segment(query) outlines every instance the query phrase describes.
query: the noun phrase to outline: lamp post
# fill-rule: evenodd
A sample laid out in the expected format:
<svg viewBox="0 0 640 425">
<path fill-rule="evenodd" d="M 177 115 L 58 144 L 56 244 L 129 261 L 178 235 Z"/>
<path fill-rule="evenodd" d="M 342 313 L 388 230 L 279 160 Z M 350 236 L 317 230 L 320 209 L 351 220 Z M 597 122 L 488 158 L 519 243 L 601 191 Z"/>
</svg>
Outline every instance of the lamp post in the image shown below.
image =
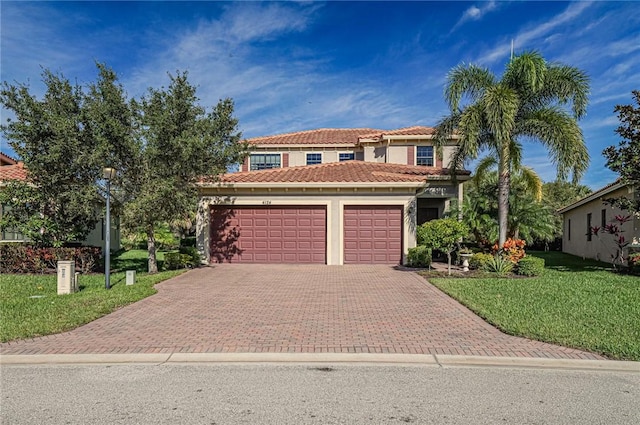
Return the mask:
<svg viewBox="0 0 640 425">
<path fill-rule="evenodd" d="M 110 289 L 110 231 L 111 233 L 110 224 L 110 187 L 111 181 L 115 176 L 115 169 L 110 167 L 105 167 L 103 170 L 103 177 L 106 182 L 106 201 L 105 246 L 105 289 Z"/>
</svg>

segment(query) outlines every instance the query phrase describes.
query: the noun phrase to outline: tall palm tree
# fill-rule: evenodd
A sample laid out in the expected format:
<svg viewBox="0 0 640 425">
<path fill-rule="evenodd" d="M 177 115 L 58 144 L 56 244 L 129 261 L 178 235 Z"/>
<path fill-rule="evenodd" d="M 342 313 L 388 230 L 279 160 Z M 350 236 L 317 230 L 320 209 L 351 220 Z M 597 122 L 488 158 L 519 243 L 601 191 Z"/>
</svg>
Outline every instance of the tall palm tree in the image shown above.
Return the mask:
<svg viewBox="0 0 640 425">
<path fill-rule="evenodd" d="M 512 58 L 500 80 L 487 69 L 473 65 L 459 65 L 449 73 L 445 94 L 451 113 L 436 126 L 436 144 L 443 146 L 452 133 L 459 136 L 459 147 L 454 156 L 450 168 L 454 171 L 463 167 L 465 160 L 476 158 L 482 149 L 487 148 L 495 155 L 498 163 L 498 195 L 499 247 L 505 243 L 508 229 L 508 204 L 511 166 L 519 167 L 522 157 L 522 141 L 527 140 L 536 140 L 545 146 L 557 168 L 558 178 L 564 181 L 571 172 L 574 182 L 579 179 L 588 166 L 589 157 L 577 120 L 585 115 L 589 88 L 589 79 L 583 71 L 571 66 L 548 63 L 538 52 L 527 52 Z M 461 107 L 462 98 L 468 98 L 469 103 Z M 571 112 L 566 106 L 571 103 Z"/>
</svg>

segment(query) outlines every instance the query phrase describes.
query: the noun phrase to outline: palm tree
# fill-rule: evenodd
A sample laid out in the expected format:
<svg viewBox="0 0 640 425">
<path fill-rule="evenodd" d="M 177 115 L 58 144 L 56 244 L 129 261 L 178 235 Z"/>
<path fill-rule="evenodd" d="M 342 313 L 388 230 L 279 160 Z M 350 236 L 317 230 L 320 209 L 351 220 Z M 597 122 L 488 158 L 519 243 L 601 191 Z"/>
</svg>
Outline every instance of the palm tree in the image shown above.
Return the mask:
<svg viewBox="0 0 640 425">
<path fill-rule="evenodd" d="M 554 234 L 554 225 L 552 211 L 542 202 L 542 192 L 543 182 L 537 173 L 529 167 L 520 166 L 517 170 L 512 164 L 509 171 L 510 175 L 510 191 L 508 204 L 509 210 L 507 230 L 507 237 L 524 239 L 530 243 L 535 240 L 552 241 Z M 474 172 L 474 177 L 465 184 L 467 190 L 461 207 L 454 207 L 450 213 L 453 217 L 462 215 L 462 220 L 470 228 L 474 238 L 479 243 L 488 243 L 493 244 L 498 235 L 497 217 L 499 204 L 497 199 L 498 175 L 496 170 L 497 162 L 494 157 L 486 157 L 480 160 Z"/>
<path fill-rule="evenodd" d="M 510 171 L 513 166 L 518 167 L 522 160 L 522 140 L 536 140 L 545 146 L 557 168 L 558 179 L 565 180 L 571 172 L 574 182 L 579 179 L 588 166 L 589 156 L 577 120 L 585 115 L 589 88 L 589 79 L 584 72 L 574 67 L 560 64 L 549 64 L 538 52 L 527 52 L 512 58 L 500 80 L 487 69 L 473 65 L 459 65 L 449 73 L 445 94 L 451 113 L 436 126 L 436 142 L 440 148 L 453 133 L 459 137 L 459 147 L 452 160 L 450 168 L 454 172 L 462 167 L 467 159 L 475 159 L 483 148 L 488 148 L 495 156 L 498 163 L 498 198 L 499 246 L 504 245 L 508 230 L 508 203 L 510 188 Z M 465 106 L 461 106 L 463 96 L 471 101 Z M 571 113 L 565 106 L 571 102 Z"/>
</svg>

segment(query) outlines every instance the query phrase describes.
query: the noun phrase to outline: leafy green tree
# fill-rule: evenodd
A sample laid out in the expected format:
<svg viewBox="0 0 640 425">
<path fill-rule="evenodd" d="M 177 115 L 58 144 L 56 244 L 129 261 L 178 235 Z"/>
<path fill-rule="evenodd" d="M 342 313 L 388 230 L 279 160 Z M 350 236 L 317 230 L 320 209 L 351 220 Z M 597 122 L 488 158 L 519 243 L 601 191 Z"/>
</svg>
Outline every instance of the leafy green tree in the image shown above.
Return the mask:
<svg viewBox="0 0 640 425">
<path fill-rule="evenodd" d="M 126 191 L 130 176 L 137 175 L 141 170 L 142 165 L 140 160 L 141 142 L 136 136 L 134 125 L 134 118 L 136 103 L 128 100 L 128 96 L 119 82 L 115 73 L 104 65 L 97 63 L 100 77 L 97 82 L 89 85 L 88 93 L 85 97 L 84 110 L 86 118 L 86 125 L 96 143 L 96 148 L 92 151 L 90 160 L 101 175 L 104 167 L 114 168 L 118 171 L 112 181 L 112 208 L 122 213 L 122 208 L 127 200 Z M 99 185 L 102 195 L 106 196 L 104 185 Z"/>
<path fill-rule="evenodd" d="M 138 112 L 136 118 L 140 151 L 137 157 L 139 164 L 123 182 L 123 190 L 127 197 L 123 224 L 131 231 L 144 231 L 147 237 L 148 257 L 148 269 L 151 274 L 158 271 L 156 253 L 155 230 L 159 224 L 186 217 L 196 208 L 197 194 L 195 184 L 200 179 L 213 180 L 226 171 L 230 165 L 242 162 L 247 153 L 248 145 L 240 142 L 241 134 L 237 130 L 237 120 L 233 116 L 233 102 L 229 99 L 221 100 L 209 113 L 197 103 L 196 88 L 188 82 L 187 73 L 179 73 L 175 76 L 171 76 L 168 88 L 152 89 L 135 105 Z"/>
<path fill-rule="evenodd" d="M 442 219 L 432 220 L 418 226 L 417 233 L 418 244 L 423 245 L 433 250 L 439 250 L 447 254 L 448 262 L 448 273 L 451 274 L 451 254 L 463 237 L 466 236 L 469 230 L 465 224 L 454 218 L 444 218 Z"/>
<path fill-rule="evenodd" d="M 29 92 L 29 86 L 22 84 L 14 85 L 3 82 L 0 94 L 0 103 L 15 114 L 16 120 L 8 120 L 2 129 L 12 148 L 23 161 L 28 173 L 27 182 L 13 182 L 2 190 L 0 201 L 5 207 L 0 226 L 15 228 L 36 244 L 59 246 L 68 241 L 84 239 L 95 225 L 97 221 L 96 207 L 101 200 L 95 183 L 99 177 L 100 169 L 95 166 L 94 155 L 98 144 L 88 127 L 84 107 L 85 97 L 81 87 L 70 83 L 64 76 L 45 70 L 41 76 L 47 88 L 43 98 L 38 99 Z"/>
<path fill-rule="evenodd" d="M 437 125 L 437 142 L 441 147 L 452 133 L 459 135 L 459 146 L 453 159 L 451 168 L 453 172 L 463 167 L 465 160 L 477 158 L 481 150 L 487 149 L 498 159 L 498 204 L 499 246 L 503 245 L 507 237 L 511 167 L 522 163 L 522 140 L 537 140 L 547 148 L 557 169 L 559 179 L 566 179 L 571 172 L 575 182 L 588 167 L 589 157 L 577 120 L 585 114 L 589 87 L 588 78 L 584 72 L 574 67 L 560 64 L 549 64 L 538 52 L 528 52 L 514 57 L 508 64 L 500 80 L 487 69 L 473 65 L 455 67 L 449 74 L 445 94 L 451 113 Z M 467 105 L 460 105 L 464 97 L 470 101 Z M 564 106 L 570 103 L 572 107 L 571 114 Z"/>
<path fill-rule="evenodd" d="M 603 152 L 603 154 L 607 160 L 606 166 L 620 175 L 620 181 L 635 188 L 635 198 L 623 197 L 611 199 L 607 199 L 606 202 L 627 211 L 635 213 L 640 213 L 640 97 L 640 91 L 635 90 L 632 92 L 635 103 L 639 106 L 635 109 L 633 105 L 617 105 L 613 111 L 618 112 L 618 117 L 621 123 L 616 131 L 624 140 L 619 143 L 618 147 L 612 146 L 607 147 Z"/>
<path fill-rule="evenodd" d="M 562 215 L 556 211 L 588 195 L 592 191 L 589 187 L 575 183 L 563 181 L 545 182 L 542 187 L 542 196 L 543 202 L 553 213 L 553 222 L 554 226 L 553 235 L 554 239 L 561 238 L 563 230 L 563 222 Z"/>
</svg>

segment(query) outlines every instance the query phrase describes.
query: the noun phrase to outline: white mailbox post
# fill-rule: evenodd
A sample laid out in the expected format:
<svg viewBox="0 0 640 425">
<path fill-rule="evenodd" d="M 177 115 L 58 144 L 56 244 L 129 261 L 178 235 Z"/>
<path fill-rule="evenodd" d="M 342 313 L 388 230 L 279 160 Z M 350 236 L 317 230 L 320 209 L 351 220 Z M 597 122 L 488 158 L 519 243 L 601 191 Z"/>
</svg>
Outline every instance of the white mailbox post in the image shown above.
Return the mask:
<svg viewBox="0 0 640 425">
<path fill-rule="evenodd" d="M 59 295 L 75 293 L 78 289 L 76 285 L 75 268 L 75 261 L 57 261 L 57 294 Z"/>
<path fill-rule="evenodd" d="M 134 285 L 136 276 L 136 271 L 134 270 L 127 270 L 126 273 L 126 285 Z"/>
</svg>

